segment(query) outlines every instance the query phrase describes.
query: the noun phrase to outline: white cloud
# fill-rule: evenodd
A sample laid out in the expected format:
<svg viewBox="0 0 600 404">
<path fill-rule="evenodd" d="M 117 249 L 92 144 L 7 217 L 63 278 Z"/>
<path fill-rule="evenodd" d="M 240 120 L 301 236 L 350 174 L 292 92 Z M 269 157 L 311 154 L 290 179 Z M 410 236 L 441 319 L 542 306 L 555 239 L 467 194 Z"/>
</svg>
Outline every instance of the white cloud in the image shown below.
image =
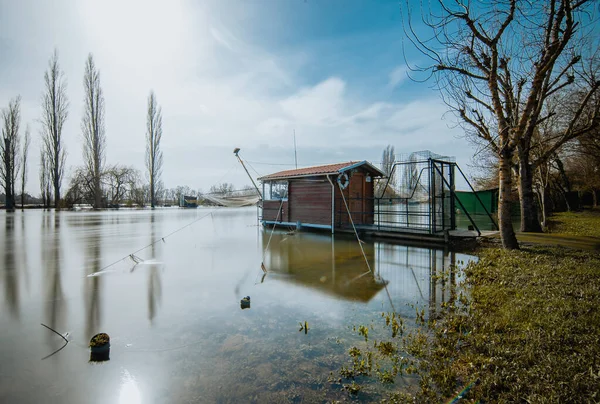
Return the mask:
<svg viewBox="0 0 600 404">
<path fill-rule="evenodd" d="M 407 67 L 405 65 L 401 65 L 397 67 L 389 74 L 389 79 L 388 86 L 393 89 L 401 85 L 403 81 L 405 81 L 408 77 L 407 75 L 408 71 Z"/>
<path fill-rule="evenodd" d="M 281 106 L 284 112 L 291 118 L 304 124 L 328 126 L 334 126 L 339 124 L 339 119 L 343 117 L 345 105 L 344 94 L 346 83 L 338 78 L 332 77 L 314 86 L 314 87 L 302 89 L 295 94 L 281 102 Z"/>
</svg>

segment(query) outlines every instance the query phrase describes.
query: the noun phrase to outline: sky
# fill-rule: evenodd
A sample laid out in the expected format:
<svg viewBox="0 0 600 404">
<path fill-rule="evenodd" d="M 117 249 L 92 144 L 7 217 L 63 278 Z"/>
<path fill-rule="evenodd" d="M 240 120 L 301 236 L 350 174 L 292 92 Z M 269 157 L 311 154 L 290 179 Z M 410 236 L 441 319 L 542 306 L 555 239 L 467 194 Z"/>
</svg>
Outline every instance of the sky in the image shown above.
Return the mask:
<svg viewBox="0 0 600 404">
<path fill-rule="evenodd" d="M 41 101 L 44 85 L 43 76 L 54 49 L 58 50 L 60 64 L 66 76 L 70 112 L 62 134 L 67 151 L 65 190 L 72 170 L 83 163 L 81 124 L 83 109 L 83 78 L 86 56 L 92 52 L 99 71 L 106 104 L 107 165 L 124 164 L 144 171 L 147 97 L 152 89 L 163 112 L 163 182 L 167 188 L 183 185 L 206 191 L 215 183 L 230 182 L 237 188 L 251 184 L 232 152 L 238 146 L 254 177 L 294 167 L 294 132 L 299 166 L 366 160 L 378 165 L 385 145 L 393 145 L 399 158 L 415 151 L 426 150 L 455 157 L 459 165 L 466 171 L 475 150 L 463 136 L 454 116 L 449 114 L 432 82 L 418 82 L 407 77 L 408 65 L 423 63 L 422 56 L 409 47 L 403 33 L 400 2 L 391 0 L 90 0 L 20 1 L 0 0 L 0 108 L 4 108 L 17 94 L 22 96 L 22 128 L 29 124 L 32 136 L 29 158 L 27 193 L 39 195 L 39 162 Z"/>
</svg>

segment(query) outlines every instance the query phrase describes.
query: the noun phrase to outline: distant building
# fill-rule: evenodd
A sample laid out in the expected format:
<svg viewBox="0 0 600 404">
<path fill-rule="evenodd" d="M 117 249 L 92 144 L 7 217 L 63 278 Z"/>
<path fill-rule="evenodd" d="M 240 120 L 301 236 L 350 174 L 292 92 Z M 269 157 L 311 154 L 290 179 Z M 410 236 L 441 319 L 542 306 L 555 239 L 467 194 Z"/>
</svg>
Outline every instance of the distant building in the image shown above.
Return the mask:
<svg viewBox="0 0 600 404">
<path fill-rule="evenodd" d="M 188 208 L 195 208 L 198 206 L 197 199 L 195 196 L 186 196 L 182 195 L 180 199 L 180 202 L 179 206 L 181 207 Z"/>
</svg>

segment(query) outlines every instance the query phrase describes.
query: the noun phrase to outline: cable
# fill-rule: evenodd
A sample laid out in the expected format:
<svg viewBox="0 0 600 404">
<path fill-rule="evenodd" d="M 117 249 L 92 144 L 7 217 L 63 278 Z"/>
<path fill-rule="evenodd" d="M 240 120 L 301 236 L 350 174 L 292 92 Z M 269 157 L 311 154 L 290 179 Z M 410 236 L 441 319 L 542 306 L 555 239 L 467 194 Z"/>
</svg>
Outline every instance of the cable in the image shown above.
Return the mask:
<svg viewBox="0 0 600 404">
<path fill-rule="evenodd" d="M 262 176 L 246 159 L 245 161 L 252 169 L 260 178 Z"/>
<path fill-rule="evenodd" d="M 261 267 L 262 271 L 266 274 L 267 272 L 266 267 L 264 264 L 264 260 L 270 244 L 273 234 L 275 230 L 276 224 L 273 224 L 269 238 L 266 246 L 263 252 L 262 262 L 261 263 Z M 276 222 L 278 222 L 280 215 L 282 211 L 283 204 L 285 201 L 286 196 L 287 198 L 287 190 L 286 193 L 285 197 L 281 199 L 281 201 L 277 214 L 275 221 Z M 255 286 L 256 284 L 256 278 L 255 280 Z"/>
<path fill-rule="evenodd" d="M 346 208 L 355 234 L 361 251 L 365 260 L 367 266 L 370 272 L 375 276 L 371 268 L 366 255 L 362 246 L 362 242 L 360 239 L 353 221 L 343 190 L 340 183 L 338 181 L 338 185 Z M 393 311 L 396 312 L 392 299 L 386 284 L 384 282 L 384 287 Z"/>
<path fill-rule="evenodd" d="M 159 242 L 164 242 L 166 238 L 167 238 L 180 231 L 188 227 L 210 215 L 213 215 L 213 211 L 208 213 L 193 221 L 170 233 L 135 251 L 110 264 L 103 267 L 92 275 L 97 274 L 104 271 L 109 268 L 128 258 L 132 258 L 136 254 L 140 252 L 149 247 L 150 247 Z"/>
<path fill-rule="evenodd" d="M 340 183 L 338 181 L 338 185 L 346 208 L 355 234 L 361 251 L 365 260 L 367 266 L 370 272 L 373 273 L 363 248 L 362 245 L 363 242 L 360 239 L 353 221 L 343 190 Z"/>
</svg>

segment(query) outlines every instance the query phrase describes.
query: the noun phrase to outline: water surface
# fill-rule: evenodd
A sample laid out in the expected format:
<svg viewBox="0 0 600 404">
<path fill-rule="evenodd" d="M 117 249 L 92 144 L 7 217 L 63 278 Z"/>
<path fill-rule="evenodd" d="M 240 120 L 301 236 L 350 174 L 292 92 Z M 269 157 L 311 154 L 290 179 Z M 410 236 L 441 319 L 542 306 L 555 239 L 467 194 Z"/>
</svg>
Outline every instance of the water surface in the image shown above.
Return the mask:
<svg viewBox="0 0 600 404">
<path fill-rule="evenodd" d="M 339 385 L 330 383 L 327 376 L 348 361 L 347 350 L 362 340 L 352 329 L 353 325 L 378 323 L 381 313 L 394 310 L 409 321 L 414 318 L 414 305 L 427 307 L 430 314 L 439 310 L 440 304 L 450 298 L 449 289 L 432 280 L 431 275 L 444 274 L 451 285 L 459 280 L 455 269 L 472 257 L 441 249 L 368 241 L 362 244 L 368 265 L 355 238 L 289 231 L 272 232 L 256 225 L 256 209 L 188 209 L 91 212 L 0 212 L 0 294 L 0 402 L 117 403 L 214 402 L 308 402 L 349 399 Z M 110 361 L 100 363 L 89 362 L 88 340 L 99 331 L 111 335 Z M 357 397 L 364 402 L 385 396 L 375 385 Z M 58 353 L 42 359 L 65 344 L 61 337 L 41 326 L 42 322 L 68 337 L 69 344 Z M 252 308 L 241 311 L 240 298 L 250 295 Z M 391 387 L 397 389 L 410 388 L 410 379 Z M 303 322 L 309 323 L 309 332 L 298 330 Z"/>
</svg>

